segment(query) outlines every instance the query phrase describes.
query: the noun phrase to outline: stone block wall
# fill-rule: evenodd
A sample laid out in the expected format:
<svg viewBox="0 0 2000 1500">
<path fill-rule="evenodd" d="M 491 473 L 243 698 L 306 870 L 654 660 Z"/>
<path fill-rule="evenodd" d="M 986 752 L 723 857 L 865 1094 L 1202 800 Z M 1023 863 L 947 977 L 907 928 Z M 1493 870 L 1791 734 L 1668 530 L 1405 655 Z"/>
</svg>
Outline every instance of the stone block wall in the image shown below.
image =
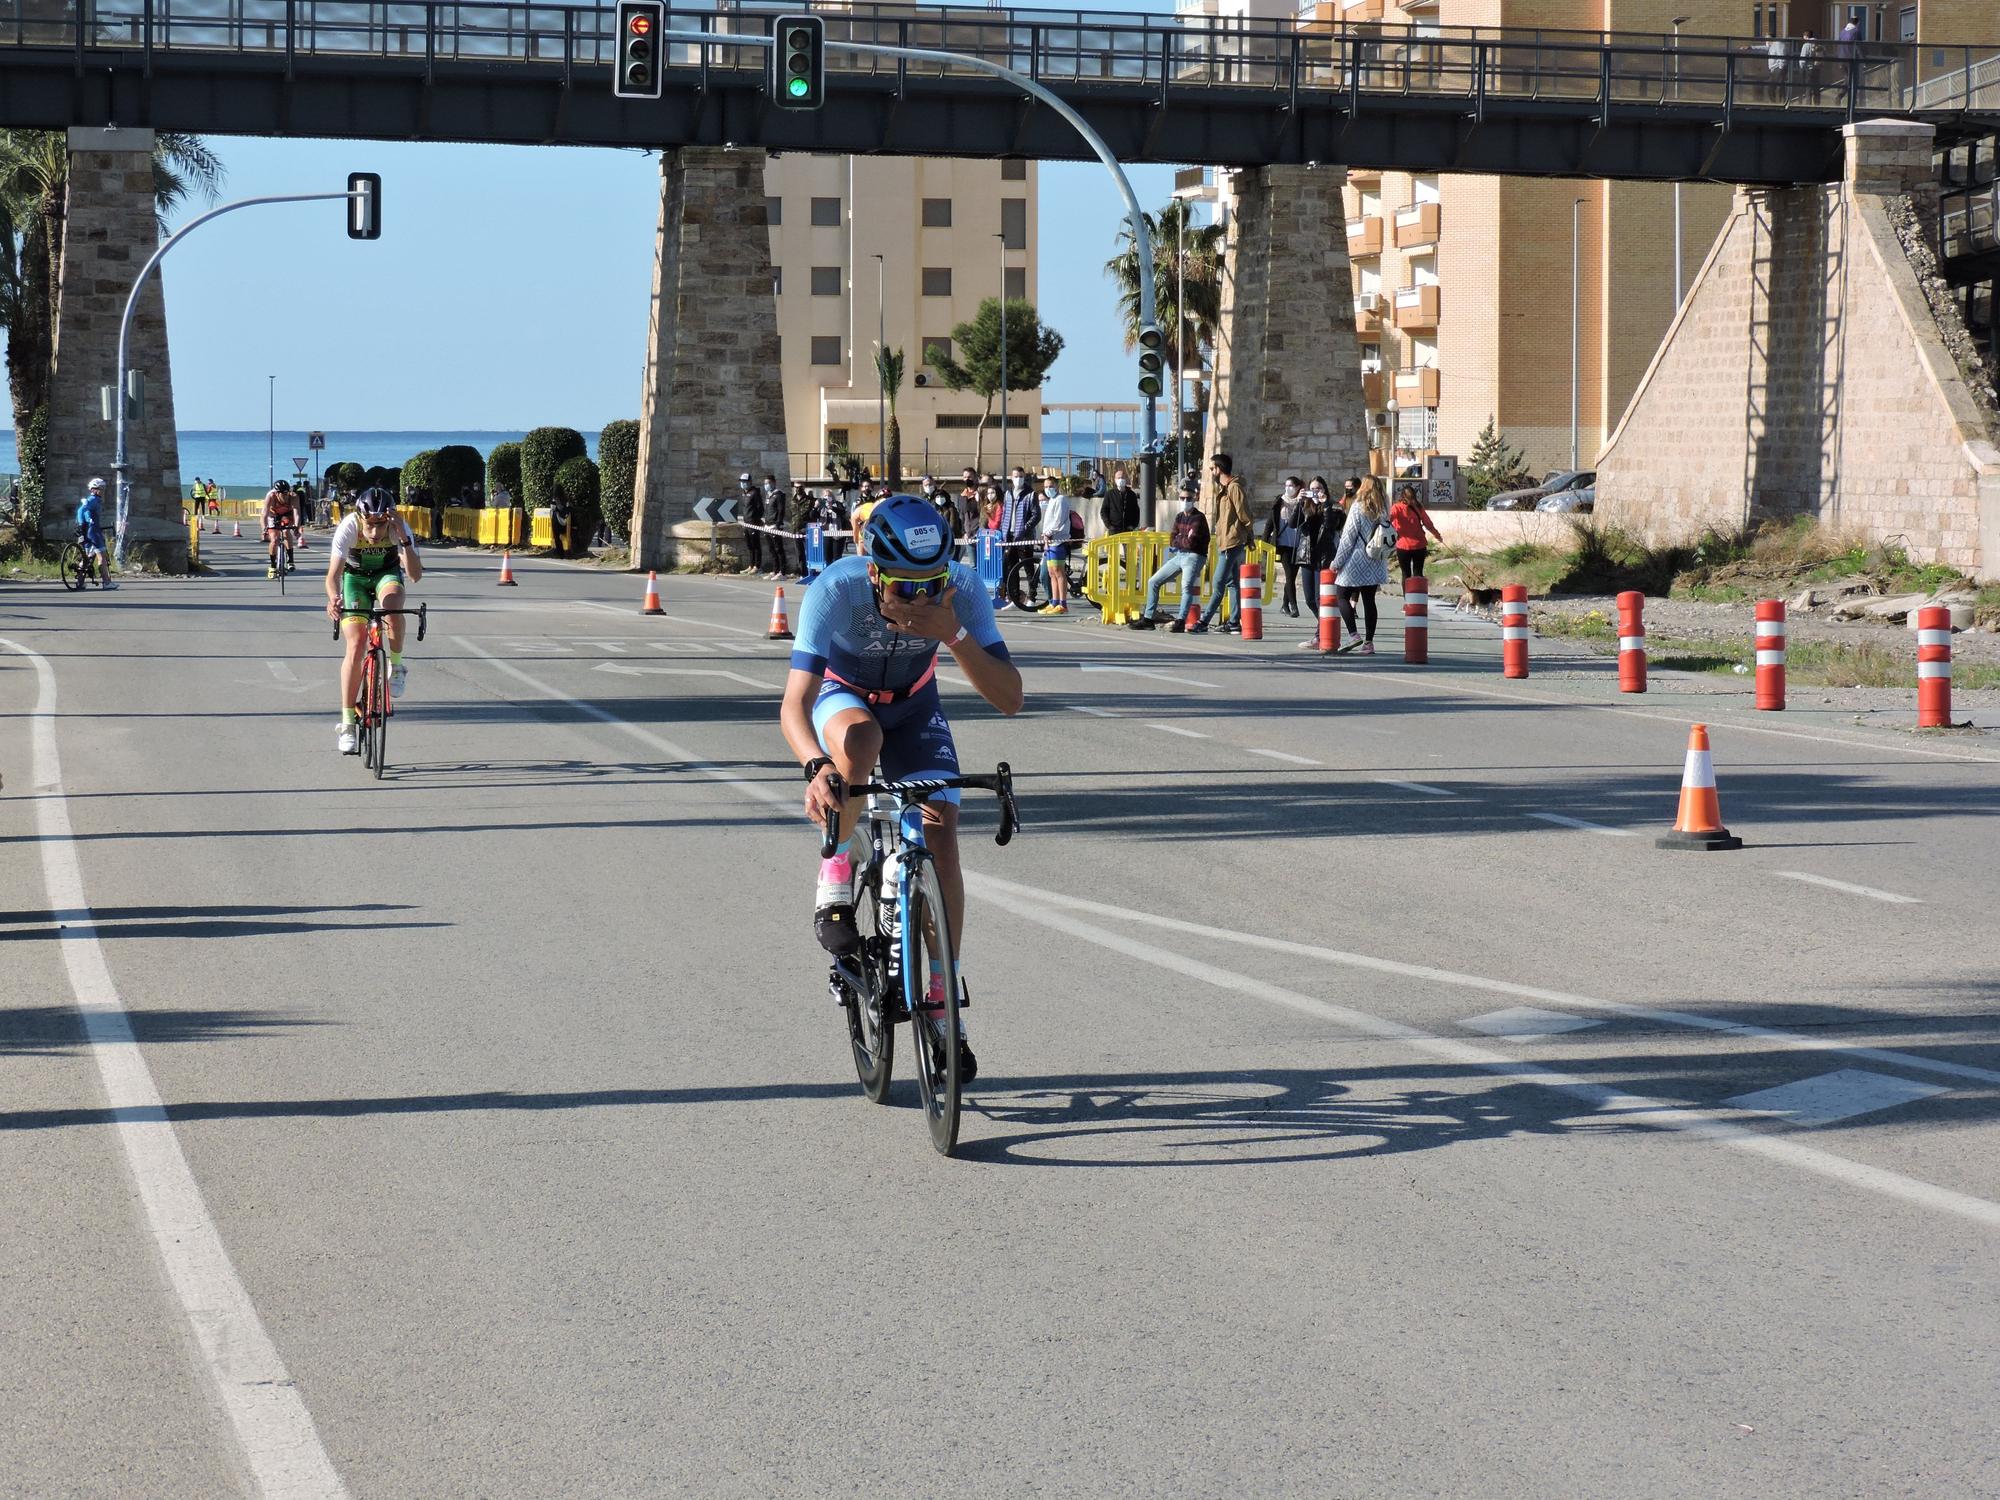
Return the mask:
<svg viewBox="0 0 2000 1500">
<path fill-rule="evenodd" d="M 104 477 L 111 496 L 114 427 L 102 418 L 100 388 L 115 384 L 119 323 L 134 279 L 158 244 L 152 161 L 154 138 L 150 131 L 79 128 L 69 131 L 68 182 L 46 466 L 45 539 L 67 539 L 73 532 L 73 511 L 91 476 Z M 181 518 L 181 491 L 164 300 L 156 274 L 139 297 L 128 352 L 129 367 L 144 372 L 146 389 L 144 418 L 127 425 L 128 480 L 131 490 L 126 532 L 126 557 L 175 573 L 188 569 L 187 530 Z M 109 502 L 102 508 L 108 534 L 116 516 Z"/>
<path fill-rule="evenodd" d="M 1367 434 L 1344 224 L 1344 168 L 1272 166 L 1232 173 L 1234 208 L 1228 235 L 1204 464 L 1217 451 L 1228 451 L 1260 518 L 1288 474 L 1325 474 L 1336 486 L 1344 475 L 1367 472 Z"/>
<path fill-rule="evenodd" d="M 689 148 L 665 154 L 644 384 L 632 538 L 632 567 L 657 570 L 709 555 L 711 527 L 692 518 L 698 497 L 734 495 L 739 472 L 787 472 L 785 419 L 762 151 Z M 727 532 L 718 545 L 725 554 L 733 547 Z"/>
<path fill-rule="evenodd" d="M 1841 185 L 1740 193 L 1680 313 L 1598 463 L 1598 515 L 1659 541 L 1804 515 L 1871 542 L 1896 542 L 1921 562 L 1941 562 L 1987 577 L 2000 575 L 2000 422 L 1968 386 L 1948 352 L 1940 320 L 1957 317 L 1948 302 L 1932 309 L 1890 215 L 1934 225 L 1936 190 L 1928 127 L 1904 122 L 1863 122 L 1847 127 L 1848 164 Z"/>
</svg>

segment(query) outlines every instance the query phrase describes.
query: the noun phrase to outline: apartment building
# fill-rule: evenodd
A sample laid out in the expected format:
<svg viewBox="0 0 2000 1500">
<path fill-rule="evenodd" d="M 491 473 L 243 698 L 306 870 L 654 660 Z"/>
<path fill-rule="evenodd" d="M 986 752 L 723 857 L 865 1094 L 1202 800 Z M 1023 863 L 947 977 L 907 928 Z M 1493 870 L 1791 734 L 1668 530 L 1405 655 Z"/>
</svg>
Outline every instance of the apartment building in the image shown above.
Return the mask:
<svg viewBox="0 0 2000 1500">
<path fill-rule="evenodd" d="M 766 176 L 789 450 L 794 475 L 820 475 L 829 448 L 847 447 L 875 470 L 884 446 L 875 355 L 881 344 L 905 352 L 905 381 L 897 403 L 905 472 L 957 472 L 980 448 L 981 397 L 944 390 L 924 351 L 951 348 L 952 329 L 974 318 L 983 299 L 999 295 L 1036 301 L 1037 170 L 1033 162 L 786 154 L 771 157 Z M 1037 461 L 1041 447 L 1040 400 L 1035 392 L 1016 392 L 1011 399 L 1005 443 L 1009 460 Z M 1002 438 L 997 400 L 983 443 L 986 467 L 999 464 Z"/>
</svg>

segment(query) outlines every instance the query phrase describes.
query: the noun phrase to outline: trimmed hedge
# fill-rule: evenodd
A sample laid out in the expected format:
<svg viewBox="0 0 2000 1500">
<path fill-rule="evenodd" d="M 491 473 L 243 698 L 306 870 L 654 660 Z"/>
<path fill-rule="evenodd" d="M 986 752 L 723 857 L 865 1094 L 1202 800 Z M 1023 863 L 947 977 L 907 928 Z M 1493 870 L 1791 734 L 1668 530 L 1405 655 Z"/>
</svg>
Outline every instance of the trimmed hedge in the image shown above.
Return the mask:
<svg viewBox="0 0 2000 1500">
<path fill-rule="evenodd" d="M 579 432 L 566 427 L 540 427 L 529 432 L 522 441 L 520 461 L 524 500 L 529 509 L 545 507 L 554 500 L 556 471 L 569 459 L 587 456 L 587 445 Z"/>
<path fill-rule="evenodd" d="M 521 443 L 509 441 L 496 445 L 486 460 L 486 488 L 489 504 L 502 486 L 507 489 L 515 505 L 522 504 L 521 461 Z"/>
<path fill-rule="evenodd" d="M 381 466 L 368 467 L 363 474 L 363 480 L 359 488 L 377 487 L 386 490 L 393 496 L 400 495 L 400 469 Z"/>
<path fill-rule="evenodd" d="M 620 536 L 629 538 L 634 505 L 639 439 L 639 423 L 632 420 L 618 420 L 605 425 L 599 436 L 600 507 L 604 521 Z"/>
<path fill-rule="evenodd" d="M 581 556 L 586 552 L 601 520 L 601 479 L 598 465 L 586 456 L 579 455 L 568 459 L 559 467 L 554 477 L 554 489 L 569 509 L 569 556 Z"/>
<path fill-rule="evenodd" d="M 330 465 L 324 471 L 326 481 L 336 491 L 357 492 L 366 484 L 366 470 L 356 462 L 338 462 Z"/>
<path fill-rule="evenodd" d="M 457 504 L 461 495 L 467 493 L 480 483 L 485 472 L 485 462 L 477 450 L 469 445 L 448 445 L 436 450 L 433 461 L 433 490 L 448 504 Z"/>
<path fill-rule="evenodd" d="M 421 451 L 407 459 L 398 472 L 399 478 L 398 496 L 400 503 L 408 505 L 417 503 L 415 497 L 419 487 L 428 486 L 436 491 L 436 474 L 435 469 L 438 449 Z"/>
</svg>

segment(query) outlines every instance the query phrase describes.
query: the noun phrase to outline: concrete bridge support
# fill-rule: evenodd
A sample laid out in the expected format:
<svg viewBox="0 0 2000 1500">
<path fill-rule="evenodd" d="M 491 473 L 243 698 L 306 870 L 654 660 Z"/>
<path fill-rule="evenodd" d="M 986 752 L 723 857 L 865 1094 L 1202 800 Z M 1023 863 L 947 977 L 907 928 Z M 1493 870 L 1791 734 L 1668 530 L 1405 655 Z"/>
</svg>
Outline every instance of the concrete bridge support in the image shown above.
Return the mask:
<svg viewBox="0 0 2000 1500">
<path fill-rule="evenodd" d="M 1938 187 L 1928 124 L 1867 120 L 1846 126 L 1846 169 L 1839 185 L 1738 191 L 1729 216 L 1616 430 L 1598 458 L 1597 511 L 1602 519 L 1659 542 L 1805 515 L 1871 542 L 1897 541 L 1919 562 L 1943 562 L 1983 577 L 2000 576 L 2000 412 L 1956 305 L 1936 272 Z"/>
<path fill-rule="evenodd" d="M 1353 307 L 1352 276 L 1345 238 L 1344 167 L 1269 166 L 1235 171 L 1228 178 L 1233 204 L 1227 241 L 1204 466 L 1216 451 L 1228 451 L 1260 517 L 1288 474 L 1324 474 L 1337 491 L 1344 476 L 1367 472 L 1368 444 Z"/>
<path fill-rule="evenodd" d="M 734 495 L 740 472 L 787 474 L 786 432 L 765 188 L 764 151 L 685 148 L 664 154 L 632 534 L 634 569 L 664 569 L 709 555 L 711 527 L 691 518 L 697 497 Z"/>
<path fill-rule="evenodd" d="M 44 538 L 59 541 L 73 534 L 73 509 L 93 475 L 107 480 L 106 534 L 115 517 L 110 496 L 114 427 L 102 417 L 100 388 L 114 384 L 119 325 L 134 278 L 158 243 L 152 159 L 155 136 L 148 130 L 73 128 L 68 133 L 68 182 L 45 475 Z M 131 367 L 145 374 L 145 415 L 126 428 L 131 492 L 127 526 L 127 557 L 173 573 L 188 571 L 187 529 L 181 521 L 181 490 L 164 299 L 157 274 L 139 297 L 128 354 Z"/>
</svg>

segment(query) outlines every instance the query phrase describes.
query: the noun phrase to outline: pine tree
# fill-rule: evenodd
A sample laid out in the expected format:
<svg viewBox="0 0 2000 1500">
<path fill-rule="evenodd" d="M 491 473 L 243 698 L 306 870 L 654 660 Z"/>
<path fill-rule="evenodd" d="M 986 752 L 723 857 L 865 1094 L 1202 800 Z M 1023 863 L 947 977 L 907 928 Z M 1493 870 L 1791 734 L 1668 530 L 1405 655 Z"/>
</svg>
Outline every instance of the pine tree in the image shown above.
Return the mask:
<svg viewBox="0 0 2000 1500">
<path fill-rule="evenodd" d="M 1493 494 L 1532 483 L 1532 477 L 1521 451 L 1507 443 L 1497 426 L 1497 418 L 1490 416 L 1477 438 L 1466 463 L 1467 499 L 1475 507 L 1482 507 Z"/>
</svg>

